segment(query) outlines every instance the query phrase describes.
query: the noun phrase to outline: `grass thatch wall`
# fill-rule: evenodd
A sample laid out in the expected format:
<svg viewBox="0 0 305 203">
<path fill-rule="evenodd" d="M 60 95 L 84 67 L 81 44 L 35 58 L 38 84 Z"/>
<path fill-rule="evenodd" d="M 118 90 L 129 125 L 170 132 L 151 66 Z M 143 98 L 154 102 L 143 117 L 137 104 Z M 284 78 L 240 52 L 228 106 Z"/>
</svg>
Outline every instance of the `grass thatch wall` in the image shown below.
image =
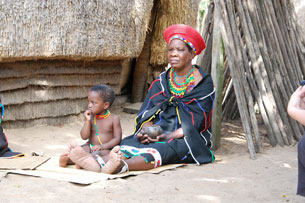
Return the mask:
<svg viewBox="0 0 305 203">
<path fill-rule="evenodd" d="M 58 60 L 51 61 L 49 60 L 41 60 L 37 61 L 11 62 L 0 63 L 0 95 L 5 106 L 5 118 L 3 123 L 4 127 L 25 127 L 33 125 L 42 124 L 56 125 L 70 122 L 79 118 L 80 114 L 87 108 L 87 94 L 89 89 L 94 85 L 103 83 L 112 86 L 117 96 L 114 105 L 121 104 L 128 99 L 124 96 L 120 96 L 120 80 L 122 68 L 122 61 L 102 61 L 100 60 L 91 62 Z"/>
<path fill-rule="evenodd" d="M 163 32 L 165 28 L 173 24 L 187 24 L 191 26 L 196 27 L 197 14 L 199 6 L 200 0 L 160 0 L 160 4 L 157 13 L 156 23 L 153 30 L 153 36 L 151 48 L 151 54 L 150 63 L 153 65 L 162 65 L 167 63 L 167 46 L 165 41 L 163 38 Z"/>
<path fill-rule="evenodd" d="M 0 1 L 0 61 L 9 61 L 39 59 L 71 59 L 76 60 L 117 59 L 137 57 L 140 53 L 145 39 L 151 9 L 153 5 L 153 0 L 72 0 L 53 0 L 49 1 L 43 0 L 22 1 L 18 0 L 11 0 L 7 1 Z"/>
</svg>

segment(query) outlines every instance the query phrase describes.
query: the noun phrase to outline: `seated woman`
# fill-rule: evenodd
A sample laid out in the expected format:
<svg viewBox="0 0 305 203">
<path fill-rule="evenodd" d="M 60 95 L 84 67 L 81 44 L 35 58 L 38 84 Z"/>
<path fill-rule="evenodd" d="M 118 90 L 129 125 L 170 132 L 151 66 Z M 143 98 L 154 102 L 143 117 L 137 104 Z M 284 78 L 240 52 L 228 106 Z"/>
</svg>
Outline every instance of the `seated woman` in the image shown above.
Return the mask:
<svg viewBox="0 0 305 203">
<path fill-rule="evenodd" d="M 129 170 L 146 170 L 166 164 L 183 163 L 195 163 L 200 164 L 213 162 L 214 156 L 210 149 L 211 145 L 211 134 L 210 129 L 212 118 L 212 111 L 214 96 L 215 92 L 211 76 L 207 74 L 199 67 L 192 64 L 192 60 L 196 55 L 200 54 L 205 47 L 205 44 L 201 36 L 196 30 L 189 26 L 181 24 L 169 26 L 164 32 L 164 37 L 168 45 L 168 59 L 171 67 L 162 73 L 151 85 L 139 113 L 136 118 L 136 127 L 133 135 L 129 136 L 122 140 L 120 146 L 116 146 L 109 154 L 101 157 L 107 163 L 100 168 L 102 172 L 111 174 L 122 172 Z M 146 134 L 144 129 L 151 125 L 157 125 L 161 127 L 163 133 L 153 138 Z M 95 164 L 90 156 L 79 156 L 79 164 L 89 161 Z"/>
</svg>

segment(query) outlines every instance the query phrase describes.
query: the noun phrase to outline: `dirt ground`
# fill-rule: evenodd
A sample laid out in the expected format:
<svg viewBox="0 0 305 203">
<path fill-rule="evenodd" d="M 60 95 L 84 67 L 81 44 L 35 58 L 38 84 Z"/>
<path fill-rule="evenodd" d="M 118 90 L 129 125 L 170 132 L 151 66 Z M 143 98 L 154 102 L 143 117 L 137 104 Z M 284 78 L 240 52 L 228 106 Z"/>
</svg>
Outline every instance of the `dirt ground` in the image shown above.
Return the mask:
<svg viewBox="0 0 305 203">
<path fill-rule="evenodd" d="M 222 131 L 221 148 L 215 152 L 217 162 L 200 166 L 190 165 L 163 172 L 159 174 L 146 174 L 104 181 L 85 186 L 52 179 L 10 174 L 0 179 L 0 202 L 102 202 L 211 202 L 215 203 L 250 202 L 268 202 L 272 203 L 289 202 L 297 203 L 305 202 L 305 198 L 296 195 L 297 171 L 297 153 L 296 146 L 272 148 L 265 143 L 263 152 L 259 153 L 256 160 L 250 159 L 245 138 L 241 133 L 241 127 L 236 123 L 224 123 Z M 29 153 L 33 151 L 53 156 L 63 153 L 71 140 L 80 140 L 79 132 L 83 122 L 78 122 L 60 126 L 41 126 L 19 129 L 5 129 L 9 142 L 9 147 L 16 151 Z M 120 115 L 124 137 L 132 133 L 135 115 L 122 112 L 120 107 L 111 111 Z"/>
</svg>

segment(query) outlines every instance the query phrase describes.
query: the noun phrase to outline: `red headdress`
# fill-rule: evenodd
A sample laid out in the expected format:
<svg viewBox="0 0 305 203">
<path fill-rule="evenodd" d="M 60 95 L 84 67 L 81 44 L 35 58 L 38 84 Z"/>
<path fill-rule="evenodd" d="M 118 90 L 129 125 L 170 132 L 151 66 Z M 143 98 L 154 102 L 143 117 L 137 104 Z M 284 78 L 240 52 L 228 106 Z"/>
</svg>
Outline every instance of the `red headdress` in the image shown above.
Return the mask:
<svg viewBox="0 0 305 203">
<path fill-rule="evenodd" d="M 165 41 L 169 44 L 172 39 L 179 39 L 183 41 L 191 47 L 194 51 L 196 55 L 199 55 L 206 46 L 204 41 L 200 34 L 193 28 L 187 25 L 181 24 L 176 24 L 171 26 L 170 26 L 165 29 L 163 34 Z"/>
</svg>

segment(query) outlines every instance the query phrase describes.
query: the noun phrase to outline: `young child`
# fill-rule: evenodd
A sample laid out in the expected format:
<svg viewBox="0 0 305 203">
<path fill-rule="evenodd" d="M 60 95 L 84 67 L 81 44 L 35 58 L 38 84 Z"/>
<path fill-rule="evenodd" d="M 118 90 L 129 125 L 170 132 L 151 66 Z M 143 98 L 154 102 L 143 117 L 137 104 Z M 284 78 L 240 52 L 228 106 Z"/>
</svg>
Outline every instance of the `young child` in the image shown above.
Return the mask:
<svg viewBox="0 0 305 203">
<path fill-rule="evenodd" d="M 300 86 L 291 96 L 287 107 L 287 111 L 290 116 L 294 119 L 299 122 L 303 125 L 305 125 L 305 86 Z M 305 136 L 303 136 L 299 142 L 298 145 L 298 181 L 297 194 L 303 196 L 305 196 Z"/>
<path fill-rule="evenodd" d="M 117 115 L 110 113 L 109 108 L 113 103 L 115 98 L 115 94 L 111 87 L 106 85 L 100 84 L 102 85 L 97 85 L 91 88 L 88 94 L 88 110 L 84 111 L 85 122 L 80 132 L 81 138 L 84 140 L 89 140 L 84 145 L 78 146 L 74 144 L 69 145 L 68 152 L 60 156 L 59 163 L 60 167 L 65 167 L 69 164 L 75 164 L 75 160 L 70 156 L 72 152 L 76 156 L 79 154 L 90 154 L 95 159 L 90 159 L 99 163 L 98 168 L 96 163 L 85 162 L 84 165 L 80 166 L 76 163 L 76 168 L 84 168 L 87 170 L 99 172 L 102 164 L 100 156 L 110 153 L 109 152 L 112 148 L 120 143 L 122 136 L 122 131 L 119 118 Z"/>
</svg>

